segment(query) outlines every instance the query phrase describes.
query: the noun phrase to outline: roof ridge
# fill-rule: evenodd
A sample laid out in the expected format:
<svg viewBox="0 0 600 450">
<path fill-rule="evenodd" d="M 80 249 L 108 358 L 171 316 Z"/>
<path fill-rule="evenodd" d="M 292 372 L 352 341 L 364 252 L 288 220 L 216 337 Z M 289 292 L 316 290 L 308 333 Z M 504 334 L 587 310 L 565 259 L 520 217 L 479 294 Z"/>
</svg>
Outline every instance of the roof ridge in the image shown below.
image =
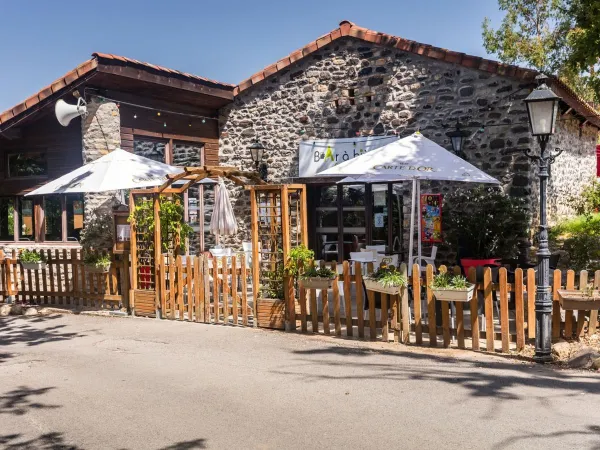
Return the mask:
<svg viewBox="0 0 600 450">
<path fill-rule="evenodd" d="M 234 97 L 268 77 L 336 40 L 347 36 L 356 38 L 364 41 L 395 48 L 400 50 L 443 61 L 460 65 L 464 67 L 512 78 L 526 82 L 533 82 L 539 72 L 535 70 L 447 49 L 407 39 L 386 33 L 374 31 L 347 20 L 342 20 L 337 28 L 323 35 L 254 74 L 239 83 L 233 90 Z M 558 77 L 552 77 L 559 90 L 568 98 L 564 100 L 572 107 L 585 111 L 584 116 L 589 117 L 588 114 L 593 114 L 593 124 L 600 129 L 600 113 L 589 105 Z"/>
</svg>

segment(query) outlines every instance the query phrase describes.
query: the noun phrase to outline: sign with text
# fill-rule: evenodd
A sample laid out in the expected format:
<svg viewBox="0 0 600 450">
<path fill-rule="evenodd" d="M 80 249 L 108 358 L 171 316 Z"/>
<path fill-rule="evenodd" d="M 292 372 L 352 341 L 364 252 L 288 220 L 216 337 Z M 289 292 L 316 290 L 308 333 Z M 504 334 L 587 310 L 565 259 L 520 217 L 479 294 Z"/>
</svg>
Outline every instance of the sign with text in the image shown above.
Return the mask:
<svg viewBox="0 0 600 450">
<path fill-rule="evenodd" d="M 331 139 L 313 140 L 301 141 L 299 149 L 299 177 L 312 177 L 317 176 L 320 172 L 361 155 L 374 149 L 382 147 L 399 139 L 397 136 L 375 136 L 373 137 L 366 137 Z"/>
<path fill-rule="evenodd" d="M 421 241 L 425 243 L 438 243 L 442 242 L 442 194 L 421 194 L 420 203 L 421 236 Z"/>
</svg>

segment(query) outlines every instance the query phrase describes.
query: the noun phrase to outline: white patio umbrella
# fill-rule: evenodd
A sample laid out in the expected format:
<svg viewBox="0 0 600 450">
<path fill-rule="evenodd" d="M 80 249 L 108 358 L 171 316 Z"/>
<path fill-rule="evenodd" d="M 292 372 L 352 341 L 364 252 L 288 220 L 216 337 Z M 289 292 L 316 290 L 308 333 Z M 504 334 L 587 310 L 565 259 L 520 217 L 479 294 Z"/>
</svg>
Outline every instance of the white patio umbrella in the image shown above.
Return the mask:
<svg viewBox="0 0 600 450">
<path fill-rule="evenodd" d="M 318 176 L 346 176 L 345 182 L 352 180 L 358 183 L 391 182 L 395 181 L 412 180 L 413 185 L 411 211 L 409 262 L 409 272 L 412 267 L 416 202 L 420 195 L 420 180 L 436 180 L 499 184 L 501 183 L 476 167 L 423 136 L 419 131 L 412 135 L 396 141 L 330 168 L 318 174 Z M 418 251 L 419 263 L 421 258 L 421 224 L 419 219 L 418 224 Z"/>
<path fill-rule="evenodd" d="M 126 151 L 118 148 L 104 156 L 50 182 L 27 194 L 28 196 L 58 194 L 104 192 L 161 185 L 167 180 L 165 175 L 182 172 L 180 168 L 152 160 Z"/>
<path fill-rule="evenodd" d="M 216 236 L 217 244 L 218 242 L 219 236 L 228 235 L 234 235 L 237 231 L 237 224 L 227 189 L 223 180 L 220 177 L 218 184 L 215 188 L 215 203 L 210 225 L 210 230 L 212 234 Z"/>
</svg>

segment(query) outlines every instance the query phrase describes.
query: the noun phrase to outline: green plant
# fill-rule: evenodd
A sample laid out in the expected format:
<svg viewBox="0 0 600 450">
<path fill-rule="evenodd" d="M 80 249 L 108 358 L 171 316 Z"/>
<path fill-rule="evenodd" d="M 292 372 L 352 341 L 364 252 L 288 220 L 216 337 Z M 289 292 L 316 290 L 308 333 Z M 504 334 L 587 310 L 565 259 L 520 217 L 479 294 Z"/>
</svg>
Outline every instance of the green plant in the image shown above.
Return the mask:
<svg viewBox="0 0 600 450">
<path fill-rule="evenodd" d="M 381 266 L 375 271 L 371 274 L 365 277 L 367 279 L 378 282 L 384 287 L 405 287 L 408 285 L 406 276 L 401 273 L 393 265 L 387 266 Z"/>
<path fill-rule="evenodd" d="M 479 187 L 474 189 L 457 189 L 446 197 L 444 202 L 448 205 L 444 220 L 446 241 L 456 246 L 460 256 L 481 259 L 515 257 L 518 251 L 518 242 L 529 235 L 530 223 L 530 215 L 523 200 L 510 197 L 497 187 Z"/>
<path fill-rule="evenodd" d="M 261 298 L 284 299 L 283 270 L 283 266 L 278 262 L 274 270 L 262 272 L 261 277 L 263 282 L 260 287 Z"/>
<path fill-rule="evenodd" d="M 600 182 L 593 178 L 592 181 L 584 187 L 580 195 L 571 199 L 578 215 L 582 215 L 588 217 L 600 212 Z"/>
<path fill-rule="evenodd" d="M 297 278 L 300 272 L 303 268 L 307 268 L 309 263 L 314 259 L 314 251 L 310 250 L 303 244 L 292 248 L 289 253 L 285 268 L 291 277 Z"/>
<path fill-rule="evenodd" d="M 159 200 L 160 211 L 159 211 L 162 251 L 168 251 L 172 245 L 175 247 L 179 242 L 181 250 L 185 252 L 185 241 L 188 236 L 193 233 L 193 229 L 184 221 L 184 206 L 182 205 L 180 196 L 174 195 L 172 198 L 161 196 Z M 128 220 L 135 223 L 137 228 L 147 230 L 148 233 L 154 233 L 155 225 L 153 200 L 143 200 L 135 207 Z"/>
<path fill-rule="evenodd" d="M 562 250 L 568 254 L 568 267 L 576 271 L 585 270 L 591 271 L 600 270 L 600 214 L 595 214 L 590 216 L 581 216 L 561 223 L 551 228 L 550 233 L 550 243 L 553 250 Z"/>
<path fill-rule="evenodd" d="M 330 269 L 325 267 L 324 268 L 310 267 L 300 275 L 300 279 L 315 278 L 335 279 L 338 275 Z"/>
<path fill-rule="evenodd" d="M 113 218 L 111 213 L 94 211 L 92 215 L 86 221 L 85 226 L 81 232 L 80 237 L 81 244 L 85 252 L 91 252 L 95 249 L 109 249 L 112 247 L 114 240 Z"/>
<path fill-rule="evenodd" d="M 434 276 L 431 284 L 431 288 L 446 289 L 453 289 L 460 290 L 469 288 L 470 284 L 464 276 L 460 275 L 452 275 L 446 272 L 440 272 Z"/>
<path fill-rule="evenodd" d="M 102 268 L 107 269 L 111 264 L 111 256 L 108 254 L 93 253 L 89 252 L 84 252 L 84 256 L 83 258 L 84 264 L 90 266 L 98 268 Z"/>
<path fill-rule="evenodd" d="M 45 256 L 42 254 L 29 250 L 25 249 L 20 253 L 19 258 L 21 262 L 26 263 L 36 263 L 45 262 Z"/>
</svg>

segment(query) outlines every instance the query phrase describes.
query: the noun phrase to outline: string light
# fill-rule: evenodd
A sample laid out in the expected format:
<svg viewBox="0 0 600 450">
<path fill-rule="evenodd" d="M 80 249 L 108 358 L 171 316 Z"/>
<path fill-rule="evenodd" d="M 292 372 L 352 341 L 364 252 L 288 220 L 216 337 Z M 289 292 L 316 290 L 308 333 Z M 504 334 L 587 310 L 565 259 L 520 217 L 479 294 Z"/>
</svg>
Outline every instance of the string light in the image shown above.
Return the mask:
<svg viewBox="0 0 600 450">
<path fill-rule="evenodd" d="M 192 127 L 192 124 L 190 120 L 188 123 L 188 127 Z"/>
<path fill-rule="evenodd" d="M 205 122 L 206 124 L 206 120 L 204 117 L 202 120 L 203 125 Z"/>
<path fill-rule="evenodd" d="M 137 119 L 137 114 L 134 114 L 133 118 L 136 119 Z"/>
<path fill-rule="evenodd" d="M 163 124 L 163 127 L 166 127 L 167 125 L 165 121 Z"/>
<path fill-rule="evenodd" d="M 157 116 L 161 116 L 161 112 L 159 110 L 157 113 Z"/>
</svg>

